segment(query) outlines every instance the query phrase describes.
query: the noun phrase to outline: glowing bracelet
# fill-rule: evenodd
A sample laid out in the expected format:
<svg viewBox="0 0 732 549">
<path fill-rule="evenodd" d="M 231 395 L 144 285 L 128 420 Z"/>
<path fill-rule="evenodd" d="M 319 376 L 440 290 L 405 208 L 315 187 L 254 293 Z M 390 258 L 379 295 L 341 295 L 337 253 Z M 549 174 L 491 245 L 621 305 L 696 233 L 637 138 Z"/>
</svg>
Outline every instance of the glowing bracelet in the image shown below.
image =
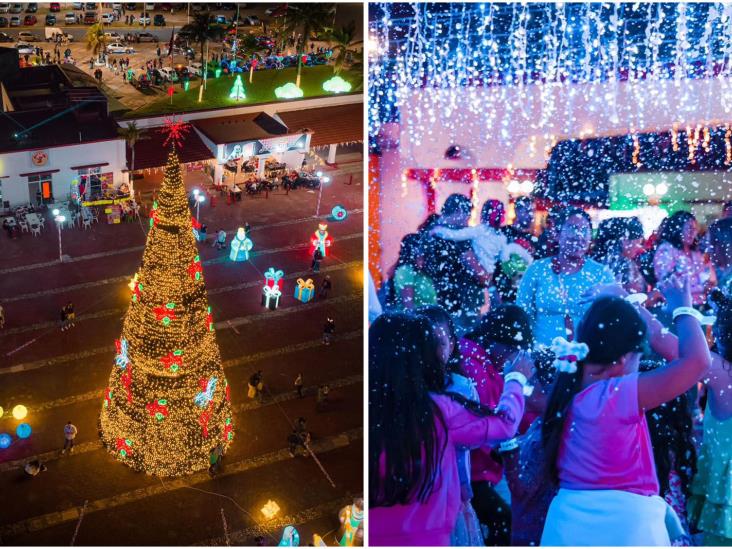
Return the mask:
<svg viewBox="0 0 732 549">
<path fill-rule="evenodd" d="M 522 385 L 522 394 L 525 396 L 529 396 L 533 393 L 534 387 L 528 384 L 528 380 L 525 375 L 519 372 L 511 372 L 506 374 L 504 378 L 504 383 L 508 383 L 510 381 L 515 381 Z"/>
<path fill-rule="evenodd" d="M 509 452 L 518 448 L 519 447 L 518 438 L 513 438 L 508 440 L 501 443 L 500 444 L 498 449 L 499 453 Z"/>
<path fill-rule="evenodd" d="M 680 316 L 685 315 L 691 316 L 696 319 L 702 325 L 713 325 L 716 320 L 716 316 L 707 316 L 703 315 L 698 311 L 691 307 L 678 307 L 673 311 L 672 316 L 673 322 Z"/>
</svg>

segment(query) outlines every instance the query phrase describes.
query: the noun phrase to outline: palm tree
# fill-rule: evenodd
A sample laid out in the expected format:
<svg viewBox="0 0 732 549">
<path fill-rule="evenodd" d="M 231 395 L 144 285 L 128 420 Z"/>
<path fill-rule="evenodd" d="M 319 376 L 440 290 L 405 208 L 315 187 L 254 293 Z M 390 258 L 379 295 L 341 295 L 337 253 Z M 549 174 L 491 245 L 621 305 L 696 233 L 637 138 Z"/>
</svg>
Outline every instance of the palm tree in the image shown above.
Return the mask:
<svg viewBox="0 0 732 549">
<path fill-rule="evenodd" d="M 92 50 L 93 54 L 98 58 L 100 53 L 104 52 L 106 44 L 105 29 L 101 23 L 98 23 L 91 26 L 88 30 L 86 36 L 86 46 L 88 50 Z"/>
<path fill-rule="evenodd" d="M 332 19 L 335 7 L 333 3 L 322 3 L 314 4 L 299 3 L 295 4 L 288 4 L 286 16 L 286 21 L 284 25 L 287 33 L 292 34 L 300 33 L 300 37 L 297 43 L 298 67 L 296 83 L 297 87 L 300 87 L 302 63 L 302 57 L 308 42 L 313 37 L 321 34 L 326 31 L 328 22 Z"/>
<path fill-rule="evenodd" d="M 322 36 L 323 39 L 329 42 L 335 55 L 336 53 L 333 69 L 334 74 L 339 74 L 343 68 L 348 57 L 357 53 L 357 50 L 352 47 L 362 43 L 364 41 L 355 41 L 354 38 L 356 30 L 355 21 L 352 21 L 345 26 L 325 32 Z"/>
<path fill-rule="evenodd" d="M 130 191 L 132 195 L 134 164 L 135 166 L 135 145 L 138 141 L 143 140 L 148 138 L 137 125 L 135 121 L 132 121 L 125 127 L 118 128 L 118 135 L 124 139 L 131 149 L 131 164 L 129 168 L 129 175 Z"/>
<path fill-rule="evenodd" d="M 220 26 L 211 23 L 211 16 L 209 12 L 201 12 L 194 15 L 194 19 L 188 24 L 182 27 L 181 31 L 190 34 L 191 40 L 200 44 L 201 60 L 202 67 L 206 65 L 204 58 L 204 53 L 206 42 L 220 40 L 226 31 Z"/>
</svg>

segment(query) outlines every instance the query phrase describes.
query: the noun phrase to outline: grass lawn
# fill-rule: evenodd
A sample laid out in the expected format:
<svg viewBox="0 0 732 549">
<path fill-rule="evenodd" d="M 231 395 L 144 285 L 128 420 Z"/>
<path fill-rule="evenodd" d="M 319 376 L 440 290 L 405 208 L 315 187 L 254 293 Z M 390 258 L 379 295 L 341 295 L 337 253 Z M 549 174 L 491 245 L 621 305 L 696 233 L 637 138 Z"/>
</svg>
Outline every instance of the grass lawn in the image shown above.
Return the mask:
<svg viewBox="0 0 732 549">
<path fill-rule="evenodd" d="M 279 101 L 274 92 L 275 88 L 296 80 L 297 68 L 286 68 L 288 69 L 255 71 L 252 84 L 248 83 L 249 73 L 242 73 L 246 99 L 239 101 L 228 98 L 236 77 L 231 75 L 208 79 L 202 102 L 198 102 L 200 80 L 192 81 L 187 92 L 183 91 L 180 84 L 175 84 L 175 93 L 171 104 L 169 97 L 165 96 L 139 109 L 126 113 L 128 118 L 144 115 L 150 115 L 236 106 L 242 106 Z M 316 67 L 303 67 L 300 86 L 304 93 L 304 98 L 334 95 L 322 90 L 322 84 L 333 76 L 332 66 L 318 66 Z M 352 92 L 363 90 L 362 74 L 342 70 L 340 77 L 352 84 Z"/>
</svg>

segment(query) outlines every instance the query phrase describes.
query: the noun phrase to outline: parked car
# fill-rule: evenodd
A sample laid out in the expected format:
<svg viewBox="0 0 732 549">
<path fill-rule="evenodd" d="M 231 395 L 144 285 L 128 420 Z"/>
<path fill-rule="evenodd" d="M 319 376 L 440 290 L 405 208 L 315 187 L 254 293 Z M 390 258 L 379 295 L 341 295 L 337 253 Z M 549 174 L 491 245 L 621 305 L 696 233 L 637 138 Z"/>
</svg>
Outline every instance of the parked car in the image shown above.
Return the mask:
<svg viewBox="0 0 732 549">
<path fill-rule="evenodd" d="M 35 47 L 31 44 L 21 42 L 17 42 L 15 47 L 21 55 L 33 55 L 35 52 Z"/>
<path fill-rule="evenodd" d="M 84 24 L 95 24 L 97 21 L 97 16 L 96 12 L 86 12 L 83 20 Z"/>
<path fill-rule="evenodd" d="M 36 24 L 37 23 L 37 19 L 35 15 L 26 15 L 24 19 L 24 25 L 27 26 L 32 26 Z"/>
<path fill-rule="evenodd" d="M 97 9 L 98 8 L 98 4 L 96 3 L 91 3 L 87 2 L 86 4 L 85 2 L 85 9 L 88 11 L 93 11 Z"/>
<path fill-rule="evenodd" d="M 0 3 L 0 13 L 9 13 L 10 5 L 9 3 Z"/>
<path fill-rule="evenodd" d="M 111 24 L 113 23 L 115 19 L 114 14 L 109 13 L 105 13 L 100 16 L 100 22 L 103 24 Z"/>
<path fill-rule="evenodd" d="M 48 26 L 52 26 L 56 24 L 57 20 L 56 16 L 52 13 L 48 13 L 45 17 L 45 25 Z"/>
<path fill-rule="evenodd" d="M 60 3 L 56 2 L 52 2 L 51 4 L 50 2 L 50 9 L 49 7 L 50 12 L 60 12 L 61 8 Z"/>
<path fill-rule="evenodd" d="M 146 32 L 141 32 L 143 33 L 138 33 L 137 36 L 139 42 L 159 42 L 158 38 L 154 35 L 150 33 Z"/>
<path fill-rule="evenodd" d="M 284 16 L 287 10 L 287 4 L 282 4 L 277 6 L 269 8 L 265 10 L 265 15 L 269 16 L 274 18 Z"/>
<path fill-rule="evenodd" d="M 0 32 L 0 43 L 13 42 L 14 38 L 7 34 L 8 33 Z"/>
<path fill-rule="evenodd" d="M 63 42 L 73 42 L 73 37 L 70 33 L 62 32 L 60 28 L 56 27 L 46 27 L 44 30 L 45 38 L 47 42 L 55 41 L 60 35 Z"/>
<path fill-rule="evenodd" d="M 12 16 L 10 19 L 10 27 L 17 27 L 21 25 L 21 20 L 19 16 Z"/>
<path fill-rule="evenodd" d="M 38 8 L 38 4 L 36 3 L 28 3 L 28 4 L 25 10 L 26 13 L 37 13 Z"/>
<path fill-rule="evenodd" d="M 76 21 L 76 15 L 72 12 L 68 12 L 64 17 L 64 23 L 68 25 L 69 24 L 74 24 Z"/>
<path fill-rule="evenodd" d="M 148 25 L 151 23 L 151 19 L 149 15 L 150 14 L 145 13 L 143 14 L 139 14 L 141 15 L 137 18 L 137 22 L 141 25 Z"/>
<path fill-rule="evenodd" d="M 4 17 L 0 17 L 0 27 L 7 27 L 9 26 L 9 22 L 8 18 Z"/>
<path fill-rule="evenodd" d="M 106 46 L 107 53 L 112 54 L 130 54 L 134 52 L 134 49 L 131 47 L 119 42 L 115 42 Z"/>
<path fill-rule="evenodd" d="M 251 16 L 240 17 L 239 21 L 241 26 L 261 26 L 261 22 L 258 17 L 254 15 L 249 15 Z"/>
<path fill-rule="evenodd" d="M 228 21 L 227 22 L 227 17 L 224 15 L 222 15 L 218 14 L 220 15 L 215 15 L 213 18 L 213 22 L 217 24 L 219 24 L 226 25 Z"/>
<path fill-rule="evenodd" d="M 170 3 L 159 3 L 161 4 L 157 4 L 157 9 L 160 11 L 165 11 L 169 12 L 172 11 L 172 4 Z"/>
<path fill-rule="evenodd" d="M 112 8 L 113 10 L 117 10 L 121 12 L 122 8 L 122 3 L 112 3 Z"/>
<path fill-rule="evenodd" d="M 147 12 L 156 10 L 155 9 L 155 3 L 145 3 L 144 6 L 144 10 Z"/>
<path fill-rule="evenodd" d="M 22 13 L 23 9 L 22 4 L 16 3 L 10 5 L 10 13 L 13 13 L 17 14 Z"/>
<path fill-rule="evenodd" d="M 136 3 L 126 3 L 125 5 L 125 9 L 129 11 L 132 11 L 136 9 Z"/>
<path fill-rule="evenodd" d="M 21 31 L 18 35 L 18 40 L 21 42 L 38 42 L 41 40 L 38 36 L 33 33 L 26 31 Z"/>
<path fill-rule="evenodd" d="M 188 73 L 194 76 L 201 77 L 202 75 L 202 67 L 201 63 L 197 62 L 191 62 L 186 68 Z"/>
<path fill-rule="evenodd" d="M 191 9 L 192 13 L 196 13 L 200 12 L 205 11 L 207 10 L 207 6 L 205 4 L 199 3 L 194 3 L 192 4 L 191 5 Z"/>
<path fill-rule="evenodd" d="M 116 32 L 105 32 L 104 35 L 106 41 L 110 43 L 119 42 L 123 42 L 125 41 L 124 37 L 120 34 Z"/>
<path fill-rule="evenodd" d="M 85 9 L 84 8 L 84 3 L 80 2 L 73 2 L 72 5 L 72 9 L 77 11 Z"/>
<path fill-rule="evenodd" d="M 154 17 L 153 22 L 154 26 L 166 26 L 166 24 L 165 17 L 161 14 L 156 14 Z"/>
<path fill-rule="evenodd" d="M 168 67 L 164 67 L 158 70 L 167 82 L 178 82 L 178 77 L 177 72 L 172 68 Z"/>
</svg>

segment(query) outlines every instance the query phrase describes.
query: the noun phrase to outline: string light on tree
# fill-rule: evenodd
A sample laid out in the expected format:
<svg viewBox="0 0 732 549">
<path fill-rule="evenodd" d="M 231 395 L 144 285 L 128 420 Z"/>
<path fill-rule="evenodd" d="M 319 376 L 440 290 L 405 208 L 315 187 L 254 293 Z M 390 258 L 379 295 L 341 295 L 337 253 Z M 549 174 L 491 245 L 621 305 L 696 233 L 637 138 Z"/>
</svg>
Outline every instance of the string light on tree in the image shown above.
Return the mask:
<svg viewBox="0 0 732 549">
<path fill-rule="evenodd" d="M 114 364 L 104 393 L 100 420 L 102 441 L 108 450 L 120 460 L 134 469 L 163 477 L 179 476 L 207 468 L 209 464 L 209 450 L 220 442 L 228 447 L 233 435 L 232 416 L 228 389 L 215 336 L 196 244 L 178 157 L 175 150 L 186 131 L 179 121 L 166 124 L 167 142 L 173 145 L 165 170 L 165 177 L 158 196 L 155 220 L 148 236 L 129 307 L 125 317 Z M 201 380 L 207 381 L 202 389 Z"/>
</svg>

